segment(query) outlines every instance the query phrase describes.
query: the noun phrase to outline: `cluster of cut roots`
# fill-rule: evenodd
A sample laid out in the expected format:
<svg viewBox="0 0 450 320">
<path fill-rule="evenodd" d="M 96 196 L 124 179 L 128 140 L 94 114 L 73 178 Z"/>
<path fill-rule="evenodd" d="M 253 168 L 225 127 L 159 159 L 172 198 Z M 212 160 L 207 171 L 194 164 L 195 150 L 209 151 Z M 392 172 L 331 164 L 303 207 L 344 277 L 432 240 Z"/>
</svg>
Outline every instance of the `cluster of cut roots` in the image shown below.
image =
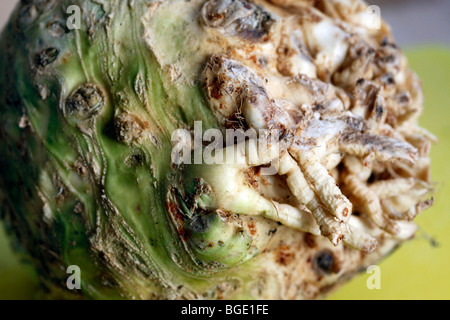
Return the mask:
<svg viewBox="0 0 450 320">
<path fill-rule="evenodd" d="M 225 53 L 213 55 L 208 62 L 203 74 L 204 87 L 212 110 L 224 126 L 243 129 L 268 130 L 274 133 L 279 141 L 276 154 L 258 153 L 258 161 L 248 164 L 249 169 L 277 161 L 277 174 L 287 186 L 295 200 L 284 204 L 282 199 L 271 199 L 278 212 L 278 217 L 269 217 L 297 229 L 326 237 L 335 245 L 343 242 L 352 247 L 367 251 L 373 251 L 382 237 L 407 239 L 413 236 L 416 229 L 412 219 L 433 203 L 430 198 L 428 150 L 432 136 L 417 126 L 417 118 L 423 105 L 418 80 L 408 68 L 401 52 L 393 43 L 386 26 L 372 33 L 353 20 L 367 7 L 359 1 L 350 1 L 347 6 L 338 1 L 318 1 L 315 8 L 307 1 L 270 1 L 278 6 L 275 10 L 279 16 L 261 13 L 264 7 L 241 1 L 207 1 L 203 8 L 202 18 L 206 28 L 215 28 L 228 37 L 248 38 L 251 34 L 248 29 L 255 26 L 261 42 L 276 48 L 275 58 L 269 59 L 266 53 L 264 62 L 253 63 L 239 55 Z"/>
</svg>

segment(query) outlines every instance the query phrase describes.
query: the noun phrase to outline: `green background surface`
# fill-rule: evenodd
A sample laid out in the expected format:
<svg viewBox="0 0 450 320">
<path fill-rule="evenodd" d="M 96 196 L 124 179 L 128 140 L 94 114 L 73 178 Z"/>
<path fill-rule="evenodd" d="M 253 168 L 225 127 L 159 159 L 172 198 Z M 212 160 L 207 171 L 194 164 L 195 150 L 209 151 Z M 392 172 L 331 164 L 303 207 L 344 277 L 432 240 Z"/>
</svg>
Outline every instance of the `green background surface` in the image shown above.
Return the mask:
<svg viewBox="0 0 450 320">
<path fill-rule="evenodd" d="M 415 239 L 407 243 L 379 264 L 381 272 L 381 289 L 368 290 L 366 283 L 370 275 L 362 273 L 332 295 L 329 299 L 450 299 L 450 155 L 450 48 L 442 47 L 423 47 L 405 50 L 411 66 L 422 79 L 425 96 L 425 108 L 420 124 L 436 135 L 439 139 L 439 143 L 433 146 L 431 154 L 432 162 L 432 174 L 435 190 L 435 203 L 432 208 L 424 212 L 417 219 L 420 228 Z M 36 282 L 29 267 L 20 263 L 10 248 L 4 230 L 0 227 L 0 299 L 30 299 L 36 297 Z M 438 245 L 433 246 L 433 239 Z"/>
</svg>

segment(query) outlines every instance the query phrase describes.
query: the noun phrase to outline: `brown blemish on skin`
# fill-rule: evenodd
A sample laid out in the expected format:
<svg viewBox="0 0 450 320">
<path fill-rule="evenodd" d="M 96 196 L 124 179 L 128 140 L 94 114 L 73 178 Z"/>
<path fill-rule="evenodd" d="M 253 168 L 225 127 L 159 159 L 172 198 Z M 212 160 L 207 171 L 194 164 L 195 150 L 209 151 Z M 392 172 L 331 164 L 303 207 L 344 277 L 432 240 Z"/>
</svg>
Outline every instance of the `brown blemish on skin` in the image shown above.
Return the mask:
<svg viewBox="0 0 450 320">
<path fill-rule="evenodd" d="M 40 52 L 35 55 L 35 65 L 39 68 L 44 68 L 55 61 L 57 58 L 59 54 L 59 50 L 55 48 L 48 48 Z"/>
<path fill-rule="evenodd" d="M 252 167 L 245 171 L 244 174 L 246 176 L 247 180 L 251 186 L 255 188 L 255 189 L 258 188 L 259 184 L 259 182 L 258 178 L 260 175 L 260 167 Z"/>
<path fill-rule="evenodd" d="M 82 159 L 78 159 L 74 164 L 74 168 L 78 174 L 79 175 L 84 179 L 87 178 L 88 174 L 88 170 L 84 163 Z"/>
<path fill-rule="evenodd" d="M 70 60 L 71 55 L 68 51 L 68 53 L 64 54 L 61 59 L 64 64 L 68 63 Z"/>
<path fill-rule="evenodd" d="M 171 215 L 175 222 L 176 228 L 177 228 L 177 232 L 181 239 L 184 241 L 187 239 L 185 230 L 183 226 L 184 220 L 183 216 L 180 211 L 177 204 L 174 203 L 169 200 L 167 201 L 166 202 L 166 206 L 168 211 Z"/>
<path fill-rule="evenodd" d="M 316 248 L 317 246 L 315 238 L 315 236 L 309 233 L 305 233 L 304 236 L 304 240 L 307 246 L 312 249 Z"/>
<path fill-rule="evenodd" d="M 222 98 L 222 94 L 220 89 L 222 85 L 223 84 L 218 83 L 218 81 L 219 81 L 217 77 L 215 77 L 210 86 L 211 87 L 210 94 L 211 92 L 211 97 L 218 100 Z"/>
<path fill-rule="evenodd" d="M 252 220 L 250 220 L 247 225 L 249 232 L 251 236 L 255 236 L 257 233 L 257 228 L 255 222 Z"/>
<path fill-rule="evenodd" d="M 291 263 L 294 259 L 295 255 L 292 251 L 292 249 L 289 245 L 282 243 L 277 247 L 276 251 L 277 259 L 276 261 L 280 264 L 284 266 L 286 266 Z"/>
<path fill-rule="evenodd" d="M 312 268 L 316 275 L 320 278 L 322 278 L 322 277 L 336 272 L 336 260 L 332 251 L 328 249 L 324 249 L 324 250 L 317 252 L 314 256 L 312 260 Z"/>
</svg>

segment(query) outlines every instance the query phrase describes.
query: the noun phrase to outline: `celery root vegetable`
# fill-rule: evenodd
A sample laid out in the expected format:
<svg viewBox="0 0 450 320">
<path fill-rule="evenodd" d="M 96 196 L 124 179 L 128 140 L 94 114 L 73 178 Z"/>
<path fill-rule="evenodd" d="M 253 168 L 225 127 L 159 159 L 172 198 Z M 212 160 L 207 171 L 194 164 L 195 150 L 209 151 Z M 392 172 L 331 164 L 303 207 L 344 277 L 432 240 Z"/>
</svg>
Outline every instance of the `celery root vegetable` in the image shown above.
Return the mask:
<svg viewBox="0 0 450 320">
<path fill-rule="evenodd" d="M 378 30 L 367 24 L 367 5 L 359 0 L 341 1 L 147 0 L 27 0 L 20 3 L 1 36 L 0 53 L 1 122 L 0 143 L 2 217 L 19 251 L 34 267 L 49 296 L 100 299 L 249 299 L 319 299 L 363 268 L 380 260 L 404 241 L 413 237 L 416 229 L 413 219 L 432 204 L 428 153 L 433 136 L 417 125 L 423 102 L 420 84 L 383 22 Z M 194 131 L 196 121 L 201 121 L 203 129 L 267 130 L 277 137 L 278 144 L 260 134 L 247 141 L 224 143 L 213 155 L 235 154 L 234 161 L 221 163 L 175 163 L 173 133 L 180 129 Z M 67 266 L 78 265 L 81 270 L 81 291 L 66 288 Z M 80 7 L 80 30 L 67 27 L 67 8 L 73 4 Z M 277 172 L 268 176 L 260 172 L 274 162 Z M 193 154 L 205 146 L 194 146 L 186 142 Z"/>
</svg>

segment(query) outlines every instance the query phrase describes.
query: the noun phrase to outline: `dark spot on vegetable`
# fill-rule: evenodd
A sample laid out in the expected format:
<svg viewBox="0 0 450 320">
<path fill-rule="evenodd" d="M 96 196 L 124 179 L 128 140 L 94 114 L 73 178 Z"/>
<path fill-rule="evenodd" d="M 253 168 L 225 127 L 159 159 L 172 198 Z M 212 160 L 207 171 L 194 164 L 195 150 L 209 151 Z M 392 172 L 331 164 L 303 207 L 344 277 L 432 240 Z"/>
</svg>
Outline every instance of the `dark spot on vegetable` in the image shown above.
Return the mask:
<svg viewBox="0 0 450 320">
<path fill-rule="evenodd" d="M 125 164 L 129 167 L 136 167 L 141 165 L 145 163 L 145 154 L 142 153 L 142 152 L 138 152 L 128 156 L 125 160 Z"/>
<path fill-rule="evenodd" d="M 251 220 L 248 224 L 248 226 L 249 232 L 251 236 L 255 236 L 257 233 L 257 229 L 255 223 L 252 221 Z"/>
<path fill-rule="evenodd" d="M 101 284 L 106 287 L 113 288 L 118 286 L 118 284 L 116 280 L 115 280 L 113 276 L 107 273 L 103 273 L 99 276 L 100 278 Z"/>
<path fill-rule="evenodd" d="M 380 120 L 382 117 L 384 113 L 384 109 L 383 106 L 379 105 L 376 105 L 375 108 L 375 112 L 377 120 Z"/>
<path fill-rule="evenodd" d="M 315 248 L 317 245 L 315 240 L 315 236 L 309 233 L 305 233 L 304 238 L 304 240 L 306 244 L 309 248 Z"/>
<path fill-rule="evenodd" d="M 215 77 L 211 84 L 211 97 L 218 100 L 222 98 L 221 88 L 223 84 L 221 83 L 219 83 L 219 81 L 217 77 Z"/>
<path fill-rule="evenodd" d="M 400 94 L 400 95 L 398 99 L 399 103 L 404 104 L 408 104 L 410 101 L 410 97 L 408 93 L 404 93 Z"/>
<path fill-rule="evenodd" d="M 245 234 L 245 230 L 241 227 L 237 227 L 235 233 L 236 235 L 243 236 Z"/>
<path fill-rule="evenodd" d="M 86 178 L 88 174 L 88 170 L 84 162 L 84 160 L 80 158 L 74 163 L 73 167 L 76 171 L 82 178 Z"/>
<path fill-rule="evenodd" d="M 380 43 L 381 46 L 383 47 L 387 47 L 389 46 L 395 49 L 397 48 L 397 46 L 394 42 L 390 42 L 390 40 L 386 37 L 384 37 Z"/>
<path fill-rule="evenodd" d="M 210 221 L 209 216 L 197 216 L 196 218 L 195 216 L 190 225 L 190 229 L 194 232 L 202 233 L 208 230 L 208 229 L 210 225 Z"/>
<path fill-rule="evenodd" d="M 259 176 L 260 167 L 252 167 L 249 169 L 244 171 L 244 175 L 245 175 L 249 184 L 254 188 L 258 188 L 259 184 L 257 177 Z"/>
<path fill-rule="evenodd" d="M 268 62 L 266 58 L 261 56 L 259 56 L 257 60 L 259 65 L 263 66 L 263 67 L 267 66 Z M 267 78 L 266 81 L 267 83 Z"/>
<path fill-rule="evenodd" d="M 281 242 L 279 246 L 276 250 L 277 256 L 277 262 L 282 265 L 285 266 L 291 263 L 294 259 L 295 255 L 290 246 L 282 242 Z"/>
<path fill-rule="evenodd" d="M 354 216 L 360 217 L 359 216 L 361 215 L 359 211 L 355 211 L 351 214 Z"/>
<path fill-rule="evenodd" d="M 364 121 L 362 118 L 356 117 L 346 117 L 345 119 L 345 123 L 352 129 L 355 131 L 362 131 L 365 127 Z"/>
<path fill-rule="evenodd" d="M 66 105 L 66 116 L 71 116 L 77 119 L 81 120 L 85 120 L 89 118 L 98 114 L 98 113 L 103 107 L 105 103 L 105 99 L 104 94 L 100 88 L 96 85 L 91 83 L 86 83 L 77 89 L 71 94 L 67 100 Z"/>
<path fill-rule="evenodd" d="M 321 277 L 332 273 L 335 271 L 335 259 L 331 250 L 327 249 L 326 249 L 317 253 L 314 257 L 312 261 L 312 267 L 317 276 Z"/>
<path fill-rule="evenodd" d="M 324 109 L 325 109 L 323 105 L 324 104 L 318 103 L 313 107 L 313 111 L 317 112 L 324 111 Z"/>
<path fill-rule="evenodd" d="M 387 37 L 383 37 L 382 41 L 380 43 L 381 46 L 387 46 L 385 45 L 389 44 L 389 39 Z"/>
<path fill-rule="evenodd" d="M 277 131 L 279 141 L 286 141 L 290 139 L 292 134 L 290 130 L 284 126 L 285 125 L 280 124 L 277 129 L 278 133 Z"/>
<path fill-rule="evenodd" d="M 385 84 L 389 85 L 393 85 L 395 84 L 395 80 L 393 74 L 389 72 L 390 73 L 386 73 L 382 78 L 382 80 Z"/>
<path fill-rule="evenodd" d="M 252 40 L 260 40 L 264 41 L 268 40 L 268 36 L 270 28 L 274 24 L 275 20 L 272 18 L 271 14 L 266 11 L 261 7 L 258 6 L 252 15 L 238 20 L 239 27 L 238 28 L 240 36 L 245 39 Z"/>
<path fill-rule="evenodd" d="M 261 167 L 259 166 L 255 167 L 253 167 L 251 168 L 254 174 L 254 175 L 259 176 L 261 173 Z"/>
<path fill-rule="evenodd" d="M 397 57 L 395 55 L 391 54 L 392 55 L 388 55 L 382 56 L 379 60 L 383 63 L 389 64 L 391 63 L 395 63 L 397 59 Z"/>
<path fill-rule="evenodd" d="M 48 65 L 54 62 L 57 58 L 59 54 L 59 50 L 55 48 L 48 48 L 37 54 L 35 56 L 35 65 L 40 68 L 44 68 Z"/>
</svg>

